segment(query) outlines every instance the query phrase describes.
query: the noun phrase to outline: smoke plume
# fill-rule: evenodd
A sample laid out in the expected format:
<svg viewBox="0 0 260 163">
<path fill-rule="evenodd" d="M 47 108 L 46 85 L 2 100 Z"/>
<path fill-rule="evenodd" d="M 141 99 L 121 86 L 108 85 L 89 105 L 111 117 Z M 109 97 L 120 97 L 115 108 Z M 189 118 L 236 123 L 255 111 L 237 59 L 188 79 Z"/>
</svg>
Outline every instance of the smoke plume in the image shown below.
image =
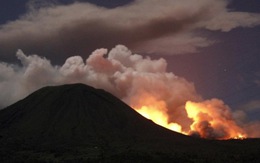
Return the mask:
<svg viewBox="0 0 260 163">
<path fill-rule="evenodd" d="M 203 100 L 201 96 L 197 93 L 193 84 L 185 79 L 166 71 L 167 63 L 163 58 L 156 60 L 133 53 L 126 47 L 122 45 L 118 45 L 109 52 L 107 49 L 100 49 L 96 50 L 84 61 L 82 57 L 78 56 L 69 57 L 62 66 L 53 66 L 50 61 L 37 55 L 26 55 L 19 49 L 16 55 L 22 65 L 8 64 L 4 62 L 0 63 L 0 103 L 2 108 L 26 96 L 36 90 L 44 86 L 51 85 L 56 85 L 72 83 L 84 83 L 97 88 L 101 88 L 113 94 L 131 106 L 138 112 L 144 116 L 151 119 L 155 122 L 168 128 L 186 134 L 197 135 L 204 138 L 217 139 L 222 139 L 233 138 L 246 135 L 242 128 L 237 125 L 232 116 L 231 109 L 220 100 L 216 99 L 208 100 Z M 251 125 L 252 129 L 255 126 Z"/>
</svg>

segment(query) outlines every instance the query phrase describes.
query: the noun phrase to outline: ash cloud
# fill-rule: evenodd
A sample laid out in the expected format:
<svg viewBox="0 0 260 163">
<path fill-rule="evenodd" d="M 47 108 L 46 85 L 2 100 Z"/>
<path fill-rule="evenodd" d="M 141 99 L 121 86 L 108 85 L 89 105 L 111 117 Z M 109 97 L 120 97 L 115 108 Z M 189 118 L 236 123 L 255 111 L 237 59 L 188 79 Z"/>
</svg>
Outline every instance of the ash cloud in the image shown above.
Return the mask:
<svg viewBox="0 0 260 163">
<path fill-rule="evenodd" d="M 20 60 L 21 65 L 8 64 L 3 62 L 0 63 L 0 103 L 2 108 L 28 95 L 34 91 L 44 86 L 65 84 L 78 82 L 87 84 L 97 88 L 101 88 L 113 94 L 128 104 L 137 108 L 143 105 L 153 105 L 151 102 L 158 104 L 159 108 L 153 107 L 149 109 L 154 109 L 168 115 L 168 123 L 176 123 L 182 126 L 182 131 L 189 132 L 189 126 L 194 123 L 193 119 L 189 117 L 185 109 L 185 105 L 187 101 L 193 101 L 194 104 L 210 111 L 207 115 L 203 112 L 197 115 L 200 118 L 192 134 L 199 132 L 201 137 L 210 138 L 222 138 L 229 134 L 225 129 L 229 127 L 235 127 L 239 128 L 233 120 L 231 114 L 231 110 L 220 100 L 215 99 L 203 101 L 202 97 L 197 93 L 193 84 L 185 79 L 166 71 L 167 63 L 163 58 L 155 60 L 137 54 L 133 54 L 128 48 L 122 45 L 118 45 L 110 51 L 106 49 L 97 49 L 85 60 L 80 56 L 73 56 L 68 58 L 62 66 L 55 66 L 46 58 L 35 55 L 25 55 L 20 49 L 15 56 Z M 218 122 L 224 122 L 210 126 L 211 120 L 217 117 Z M 249 133 L 251 132 L 256 124 L 253 124 Z M 201 135 L 202 131 L 206 135 Z"/>
<path fill-rule="evenodd" d="M 20 50 L 18 50 L 16 56 L 20 61 L 22 66 L 4 63 L 5 62 L 0 63 L 1 68 L 0 83 L 2 93 L 0 98 L 2 107 L 10 104 L 29 94 L 39 88 L 48 85 L 58 85 L 66 83 L 75 83 L 80 82 L 99 88 L 105 89 L 118 97 L 128 103 L 137 104 L 144 93 L 148 93 L 153 95 L 158 99 L 164 99 L 170 96 L 169 103 L 176 103 L 176 107 L 184 104 L 188 99 L 197 101 L 201 99 L 201 98 L 196 92 L 194 85 L 183 78 L 177 76 L 170 72 L 166 72 L 167 62 L 162 58 L 157 60 L 153 60 L 148 57 L 144 57 L 138 54 L 134 54 L 126 47 L 122 45 L 118 45 L 109 52 L 107 49 L 97 49 L 84 61 L 81 56 L 73 56 L 68 58 L 62 66 L 55 66 L 46 58 L 35 55 L 26 55 Z"/>
<path fill-rule="evenodd" d="M 156 0 L 137 0 L 126 5 L 113 8 L 106 8 L 87 3 L 82 3 L 76 2 L 69 5 L 59 5 L 53 1 L 51 5 L 45 4 L 38 7 L 32 5 L 34 1 L 31 2 L 28 8 L 31 9 L 28 13 L 20 17 L 20 19 L 1 25 L 0 30 L 0 58 L 7 60 L 12 60 L 13 50 L 20 48 L 29 53 L 36 53 L 47 57 L 56 62 L 66 58 L 72 55 L 84 55 L 100 47 L 106 47 L 111 48 L 118 43 L 126 45 L 135 51 L 164 54 L 179 54 L 196 52 L 198 48 L 210 46 L 215 41 L 199 34 L 195 31 L 202 29 L 227 32 L 237 27 L 252 27 L 260 24 L 260 18 L 259 14 L 231 11 L 227 9 L 228 1 L 224 0 L 198 0 L 194 1 L 186 0 L 178 1 L 166 0 L 162 1 Z"/>
</svg>

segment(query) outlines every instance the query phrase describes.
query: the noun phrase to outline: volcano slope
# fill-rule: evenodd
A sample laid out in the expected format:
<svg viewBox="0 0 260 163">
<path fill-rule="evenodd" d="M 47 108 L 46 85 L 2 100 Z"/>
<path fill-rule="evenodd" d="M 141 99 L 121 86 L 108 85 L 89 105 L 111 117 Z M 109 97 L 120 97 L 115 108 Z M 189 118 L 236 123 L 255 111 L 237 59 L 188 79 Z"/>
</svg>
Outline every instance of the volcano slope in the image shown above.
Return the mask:
<svg viewBox="0 0 260 163">
<path fill-rule="evenodd" d="M 259 139 L 236 140 L 222 141 L 206 140 L 190 137 L 173 132 L 157 125 L 151 121 L 144 118 L 124 103 L 104 90 L 98 89 L 82 84 L 72 84 L 59 86 L 45 87 L 33 93 L 24 99 L 0 111 L 0 162 L 89 162 L 94 161 L 103 162 L 157 162 L 161 161 L 168 162 L 230 162 L 259 162 L 260 158 L 260 143 Z"/>
</svg>

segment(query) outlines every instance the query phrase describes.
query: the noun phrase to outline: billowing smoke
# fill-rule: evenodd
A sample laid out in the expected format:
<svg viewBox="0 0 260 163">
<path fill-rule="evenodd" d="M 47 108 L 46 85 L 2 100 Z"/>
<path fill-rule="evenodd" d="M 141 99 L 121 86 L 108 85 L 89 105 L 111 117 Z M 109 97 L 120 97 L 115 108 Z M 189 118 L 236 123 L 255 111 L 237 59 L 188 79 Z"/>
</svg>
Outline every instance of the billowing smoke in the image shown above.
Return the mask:
<svg viewBox="0 0 260 163">
<path fill-rule="evenodd" d="M 18 50 L 16 57 L 21 61 L 21 65 L 16 65 L 4 63 L 0 63 L 0 103 L 2 108 L 24 97 L 39 88 L 49 85 L 57 85 L 71 83 L 84 83 L 97 88 L 101 88 L 113 94 L 131 106 L 138 112 L 144 116 L 153 120 L 154 122 L 173 130 L 187 134 L 197 135 L 204 138 L 217 139 L 224 139 L 245 136 L 243 129 L 237 125 L 233 119 L 231 110 L 221 100 L 215 99 L 203 101 L 202 97 L 197 93 L 193 84 L 185 79 L 166 71 L 167 63 L 163 58 L 156 60 L 133 53 L 126 47 L 122 45 L 118 45 L 109 52 L 107 49 L 99 49 L 93 52 L 85 61 L 79 56 L 75 56 L 68 58 L 62 66 L 53 66 L 49 60 L 40 57 L 36 55 L 26 55 L 20 50 Z"/>
<path fill-rule="evenodd" d="M 238 138 L 244 135 L 244 131 L 237 125 L 232 117 L 230 108 L 224 104 L 221 100 L 217 99 L 213 99 L 211 100 L 206 100 L 202 102 L 197 103 L 189 101 L 187 102 L 185 107 L 188 114 L 188 117 L 192 118 L 194 120 L 191 126 L 191 129 L 190 134 L 197 135 L 204 138 L 218 139 L 233 138 Z"/>
</svg>

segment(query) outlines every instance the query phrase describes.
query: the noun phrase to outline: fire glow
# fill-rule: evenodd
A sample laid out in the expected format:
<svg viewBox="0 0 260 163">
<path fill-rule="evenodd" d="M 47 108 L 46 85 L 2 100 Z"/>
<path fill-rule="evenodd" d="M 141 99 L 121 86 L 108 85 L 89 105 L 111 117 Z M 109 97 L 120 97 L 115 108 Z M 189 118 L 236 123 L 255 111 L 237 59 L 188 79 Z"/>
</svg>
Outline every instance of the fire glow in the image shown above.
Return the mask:
<svg viewBox="0 0 260 163">
<path fill-rule="evenodd" d="M 77 56 L 69 57 L 62 66 L 53 66 L 49 60 L 35 55 L 26 55 L 19 49 L 17 53 L 17 58 L 22 62 L 22 67 L 18 70 L 15 69 L 16 66 L 0 63 L 0 78 L 4 80 L 0 84 L 0 91 L 5 93 L 0 94 L 0 105 L 7 106 L 43 86 L 50 85 L 56 85 L 72 83 L 83 83 L 94 87 L 103 89 L 116 96 L 145 117 L 166 128 L 187 135 L 191 135 L 211 139 L 239 139 L 247 137 L 252 137 L 252 133 L 248 132 L 246 128 L 242 129 L 235 121 L 232 117 L 232 111 L 223 101 L 218 99 L 204 100 L 196 91 L 194 84 L 181 77 L 177 76 L 171 72 L 167 72 L 167 64 L 166 60 L 162 58 L 153 60 L 149 57 L 144 57 L 138 54 L 134 54 L 126 47 L 122 45 L 118 45 L 109 52 L 107 49 L 98 49 L 91 54 L 84 63 L 83 57 Z M 254 131 L 258 132 L 258 127 L 253 127 Z M 17 91 L 16 96 L 12 95 L 14 90 Z"/>
<path fill-rule="evenodd" d="M 214 99 L 210 100 L 201 102 L 195 102 L 187 101 L 185 107 L 186 112 L 188 117 L 193 121 L 189 126 L 189 130 L 184 130 L 180 123 L 169 122 L 169 116 L 167 112 L 167 107 L 165 101 L 158 101 L 153 97 L 147 97 L 143 100 L 144 104 L 140 107 L 133 107 L 136 111 L 146 118 L 151 120 L 155 123 L 173 131 L 188 135 L 196 136 L 201 138 L 222 140 L 229 139 L 244 139 L 248 136 L 244 132 L 235 122 L 232 118 L 231 113 L 228 107 L 219 107 L 223 105 L 220 100 Z"/>
</svg>

